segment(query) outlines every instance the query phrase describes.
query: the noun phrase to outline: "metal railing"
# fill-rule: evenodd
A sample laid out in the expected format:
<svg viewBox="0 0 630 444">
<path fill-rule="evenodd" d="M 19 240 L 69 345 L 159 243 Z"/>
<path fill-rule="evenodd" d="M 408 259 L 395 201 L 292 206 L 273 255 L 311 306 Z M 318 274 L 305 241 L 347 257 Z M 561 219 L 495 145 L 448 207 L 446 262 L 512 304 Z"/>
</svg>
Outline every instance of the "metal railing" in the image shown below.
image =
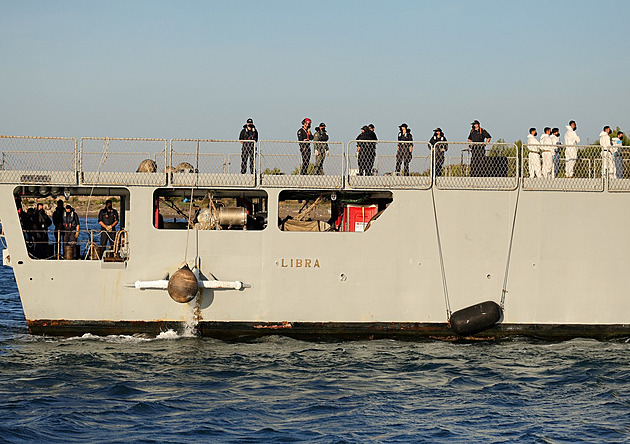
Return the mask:
<svg viewBox="0 0 630 444">
<path fill-rule="evenodd" d="M 75 185 L 77 181 L 76 169 L 77 159 L 76 153 L 77 147 L 77 140 L 73 138 L 41 137 L 0 136 L 0 183 L 43 185 Z"/>
<path fill-rule="evenodd" d="M 79 170 L 80 183 L 86 185 L 126 185 L 163 186 L 167 184 L 166 164 L 167 144 L 166 139 L 125 138 L 81 138 Z"/>
<path fill-rule="evenodd" d="M 602 168 L 601 147 L 597 146 L 576 145 L 572 146 L 558 145 L 552 146 L 523 144 L 521 154 L 523 177 L 523 190 L 530 190 L 592 191 L 604 191 Z"/>
<path fill-rule="evenodd" d="M 351 188 L 368 188 L 417 189 L 429 189 L 432 183 L 432 159 L 429 142 L 423 141 L 404 142 L 394 141 L 372 141 L 354 140 L 347 143 L 348 170 L 347 183 Z"/>
<path fill-rule="evenodd" d="M 485 190 L 513 190 L 518 186 L 519 168 L 516 145 L 512 143 L 490 143 L 448 142 L 449 151 L 460 154 L 456 155 L 445 156 L 442 174 L 435 177 L 435 184 L 438 189 L 462 189 Z"/>
<path fill-rule="evenodd" d="M 343 188 L 345 167 L 344 144 L 340 142 L 319 142 L 307 141 L 303 142 L 274 140 L 263 140 L 259 142 L 260 152 L 261 186 L 296 188 L 315 188 L 338 189 Z"/>
<path fill-rule="evenodd" d="M 79 230 L 77 235 L 75 230 L 69 231 L 42 230 L 23 228 L 24 239 L 29 257 L 41 260 L 98 260 L 106 258 L 124 260 L 129 259 L 129 253 L 128 232 L 124 229 L 115 231 L 110 233 L 111 243 L 107 238 L 105 243 L 101 243 L 102 231 L 93 229 Z"/>
<path fill-rule="evenodd" d="M 354 189 L 428 189 L 434 184 L 439 189 L 511 190 L 517 188 L 521 176 L 524 190 L 601 191 L 607 182 L 609 191 L 630 191 L 630 158 L 623 159 L 622 150 L 602 153 L 600 146 L 592 145 L 545 147 L 537 144 L 532 154 L 525 143 L 519 153 L 514 143 L 488 143 L 448 142 L 440 144 L 440 151 L 423 141 L 404 142 L 394 141 L 350 141 L 346 145 L 338 142 L 252 141 L 202 139 L 172 139 L 169 144 L 165 139 L 99 138 L 82 138 L 79 147 L 75 138 L 0 136 L 0 183 L 30 185 L 34 187 L 61 185 L 114 185 L 240 187 L 273 187 L 339 189 L 346 187 Z"/>
<path fill-rule="evenodd" d="M 168 170 L 171 184 L 175 186 L 212 186 L 255 187 L 257 156 L 256 141 L 250 140 L 243 141 L 235 140 L 191 139 L 171 139 L 170 146 L 169 165 Z"/>
</svg>

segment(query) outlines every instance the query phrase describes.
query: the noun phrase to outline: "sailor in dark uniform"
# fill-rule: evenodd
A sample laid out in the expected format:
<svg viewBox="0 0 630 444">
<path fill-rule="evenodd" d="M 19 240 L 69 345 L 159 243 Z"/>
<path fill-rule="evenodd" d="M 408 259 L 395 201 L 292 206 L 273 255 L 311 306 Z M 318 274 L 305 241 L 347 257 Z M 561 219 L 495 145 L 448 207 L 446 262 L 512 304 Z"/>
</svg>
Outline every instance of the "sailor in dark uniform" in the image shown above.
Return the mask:
<svg viewBox="0 0 630 444">
<path fill-rule="evenodd" d="M 119 215 L 116 209 L 113 209 L 112 205 L 112 201 L 108 199 L 105 207 L 99 211 L 98 218 L 98 222 L 101 227 L 100 247 L 105 247 L 108 243 L 113 247 L 116 231 L 116 227 L 119 221 Z"/>
</svg>

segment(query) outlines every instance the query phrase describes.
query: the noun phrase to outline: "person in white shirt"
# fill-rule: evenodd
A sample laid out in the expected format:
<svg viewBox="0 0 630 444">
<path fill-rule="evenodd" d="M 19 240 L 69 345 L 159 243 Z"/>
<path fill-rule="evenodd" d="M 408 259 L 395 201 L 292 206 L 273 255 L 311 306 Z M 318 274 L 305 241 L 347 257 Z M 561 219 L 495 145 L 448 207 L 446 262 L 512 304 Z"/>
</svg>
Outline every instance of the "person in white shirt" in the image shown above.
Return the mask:
<svg viewBox="0 0 630 444">
<path fill-rule="evenodd" d="M 599 143 L 601 147 L 602 163 L 602 177 L 604 177 L 607 173 L 609 178 L 613 178 L 616 177 L 616 170 L 613 158 L 612 146 L 611 142 L 610 137 L 611 130 L 609 126 L 605 126 L 599 135 Z"/>
<path fill-rule="evenodd" d="M 577 146 L 580 142 L 580 139 L 576 132 L 577 126 L 575 122 L 572 119 L 566 127 L 566 132 L 564 136 L 565 152 L 565 177 L 573 177 L 574 173 L 574 168 L 577 161 L 578 150 Z"/>
<path fill-rule="evenodd" d="M 552 142 L 555 147 L 553 158 L 553 164 L 552 177 L 557 177 L 559 171 L 561 146 L 559 129 L 555 126 L 552 130 L 551 137 Z"/>
<path fill-rule="evenodd" d="M 529 172 L 530 178 L 541 177 L 541 161 L 539 152 L 540 150 L 540 142 L 536 138 L 537 132 L 536 128 L 530 128 L 529 133 L 527 137 L 527 146 L 529 153 L 528 157 L 529 163 Z"/>
<path fill-rule="evenodd" d="M 553 156 L 555 151 L 555 147 L 551 137 L 551 127 L 544 127 L 544 133 L 540 139 L 540 149 L 542 153 L 542 177 L 547 178 L 552 178 L 553 162 Z"/>
<path fill-rule="evenodd" d="M 623 139 L 624 134 L 622 131 L 618 131 L 617 136 L 612 139 L 612 151 L 614 155 L 614 160 L 616 172 L 616 178 L 620 179 L 623 178 L 623 159 L 622 155 Z"/>
</svg>

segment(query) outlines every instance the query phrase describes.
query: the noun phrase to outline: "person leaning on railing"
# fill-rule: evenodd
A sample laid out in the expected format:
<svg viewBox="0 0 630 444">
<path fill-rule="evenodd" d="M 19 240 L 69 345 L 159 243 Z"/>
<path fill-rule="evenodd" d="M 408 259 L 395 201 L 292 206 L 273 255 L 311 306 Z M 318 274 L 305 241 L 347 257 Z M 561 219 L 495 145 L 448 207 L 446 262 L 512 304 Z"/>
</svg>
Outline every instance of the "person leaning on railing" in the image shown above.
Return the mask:
<svg viewBox="0 0 630 444">
<path fill-rule="evenodd" d="M 485 144 L 481 143 L 489 143 L 491 139 L 491 135 L 486 130 L 480 126 L 480 122 L 478 120 L 474 120 L 471 124 L 472 128 L 468 138 L 469 145 L 471 150 L 471 165 L 470 176 L 475 177 L 484 176 L 485 160 Z"/>
<path fill-rule="evenodd" d="M 42 259 L 48 258 L 48 249 L 49 245 L 48 240 L 48 227 L 53 223 L 45 211 L 42 203 L 38 203 L 37 208 L 34 214 L 33 221 L 32 221 L 34 230 L 33 231 L 34 253 L 35 257 Z"/>
</svg>

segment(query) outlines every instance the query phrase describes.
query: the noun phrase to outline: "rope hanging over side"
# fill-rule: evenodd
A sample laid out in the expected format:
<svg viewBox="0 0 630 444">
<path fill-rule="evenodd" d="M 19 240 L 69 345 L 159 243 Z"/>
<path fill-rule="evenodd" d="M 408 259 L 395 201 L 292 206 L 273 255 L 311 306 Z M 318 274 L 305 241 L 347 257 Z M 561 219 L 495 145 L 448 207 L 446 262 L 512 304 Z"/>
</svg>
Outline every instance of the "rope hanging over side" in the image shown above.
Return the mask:
<svg viewBox="0 0 630 444">
<path fill-rule="evenodd" d="M 521 187 L 519 182 L 519 186 L 517 188 L 517 192 L 513 216 L 510 239 L 509 244 L 505 272 L 500 303 L 500 307 L 502 311 L 504 310 L 505 300 L 507 293 L 507 284 L 510 265 L 511 259 L 511 255 L 513 244 L 515 228 L 518 207 Z"/>
<path fill-rule="evenodd" d="M 194 193 L 194 187 L 195 186 L 191 187 L 191 192 L 189 209 L 189 213 L 187 226 L 186 241 L 184 259 L 184 263 L 187 263 L 187 256 L 189 241 L 189 235 L 192 224 L 192 212 Z"/>
<path fill-rule="evenodd" d="M 447 318 L 447 322 L 450 322 L 451 314 L 451 309 L 448 294 L 447 283 L 443 255 L 439 226 L 436 205 L 433 185 L 431 188 L 431 192 L 433 207 L 436 231 L 437 242 L 440 262 L 441 271 L 442 279 L 446 310 Z"/>
</svg>

